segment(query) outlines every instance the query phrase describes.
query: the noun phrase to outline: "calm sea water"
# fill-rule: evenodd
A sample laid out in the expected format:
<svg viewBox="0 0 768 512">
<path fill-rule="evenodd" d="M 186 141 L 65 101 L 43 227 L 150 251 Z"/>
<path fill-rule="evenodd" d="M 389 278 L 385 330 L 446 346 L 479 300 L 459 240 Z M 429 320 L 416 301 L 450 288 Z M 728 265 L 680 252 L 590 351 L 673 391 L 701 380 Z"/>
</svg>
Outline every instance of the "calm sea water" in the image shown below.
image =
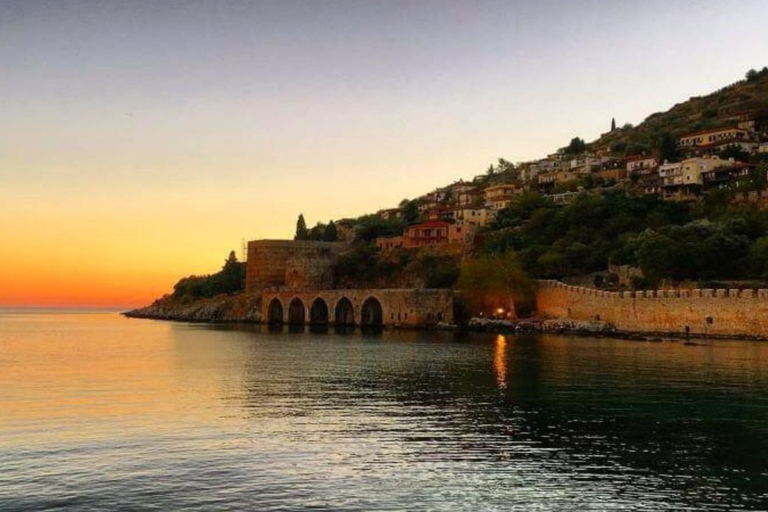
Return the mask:
<svg viewBox="0 0 768 512">
<path fill-rule="evenodd" d="M 398 510 L 768 510 L 768 343 L 717 341 L 694 346 L 677 342 L 649 343 L 551 336 L 505 337 L 487 334 L 460 338 L 451 333 L 386 332 L 378 334 L 295 333 L 126 319 L 114 314 L 0 313 L 0 507 L 1 511 L 85 510 L 259 510 L 393 511 Z"/>
</svg>

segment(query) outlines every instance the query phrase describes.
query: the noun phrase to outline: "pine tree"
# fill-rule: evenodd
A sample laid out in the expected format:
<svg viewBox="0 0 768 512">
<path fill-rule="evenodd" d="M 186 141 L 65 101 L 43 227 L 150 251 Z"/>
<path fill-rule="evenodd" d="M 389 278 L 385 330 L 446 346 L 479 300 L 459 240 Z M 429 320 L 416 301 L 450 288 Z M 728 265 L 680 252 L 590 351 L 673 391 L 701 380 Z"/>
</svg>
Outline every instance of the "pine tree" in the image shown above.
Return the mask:
<svg viewBox="0 0 768 512">
<path fill-rule="evenodd" d="M 297 221 L 296 227 L 296 231 L 295 235 L 294 240 L 309 240 L 309 230 L 307 229 L 306 222 L 304 218 L 303 214 L 300 214 Z"/>
<path fill-rule="evenodd" d="M 611 130 L 610 131 L 612 132 L 616 130 L 616 123 L 615 118 L 612 118 L 611 126 Z"/>
</svg>

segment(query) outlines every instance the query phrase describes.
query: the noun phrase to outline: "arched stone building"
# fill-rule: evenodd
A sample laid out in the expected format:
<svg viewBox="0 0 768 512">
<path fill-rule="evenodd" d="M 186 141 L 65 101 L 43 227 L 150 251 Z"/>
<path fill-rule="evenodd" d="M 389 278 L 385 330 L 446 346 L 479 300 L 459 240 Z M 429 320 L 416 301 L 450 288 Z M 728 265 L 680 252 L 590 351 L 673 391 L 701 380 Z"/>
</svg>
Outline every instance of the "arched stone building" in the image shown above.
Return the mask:
<svg viewBox="0 0 768 512">
<path fill-rule="evenodd" d="M 439 322 L 453 323 L 453 296 L 450 290 L 432 289 L 357 289 L 355 290 L 334 290 L 300 291 L 287 290 L 263 291 L 262 296 L 263 317 L 267 323 L 297 325 L 342 325 L 424 327 L 434 325 Z"/>
<path fill-rule="evenodd" d="M 340 252 L 349 246 L 345 243 L 331 242 L 271 240 L 257 240 L 248 243 L 248 258 L 246 266 L 246 293 L 262 294 L 262 320 L 272 324 L 320 325 L 397 326 L 413 327 L 434 325 L 441 321 L 453 323 L 453 293 L 449 289 L 333 289 L 333 267 Z"/>
</svg>

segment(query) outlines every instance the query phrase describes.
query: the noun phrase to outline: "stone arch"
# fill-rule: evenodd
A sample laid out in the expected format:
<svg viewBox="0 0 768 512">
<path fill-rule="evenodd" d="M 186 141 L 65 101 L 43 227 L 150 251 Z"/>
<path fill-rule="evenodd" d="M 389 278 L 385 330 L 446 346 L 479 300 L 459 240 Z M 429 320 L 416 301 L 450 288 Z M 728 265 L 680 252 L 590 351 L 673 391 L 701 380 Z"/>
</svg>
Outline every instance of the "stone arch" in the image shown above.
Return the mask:
<svg viewBox="0 0 768 512">
<path fill-rule="evenodd" d="M 267 324 L 282 324 L 284 319 L 283 312 L 284 311 L 283 306 L 280 300 L 276 297 L 271 300 L 268 307 L 267 320 Z"/>
<path fill-rule="evenodd" d="M 305 307 L 302 301 L 297 297 L 291 300 L 288 310 L 288 323 L 291 325 L 304 325 L 306 320 L 306 314 Z"/>
<path fill-rule="evenodd" d="M 374 297 L 368 297 L 364 302 L 362 306 L 361 325 L 365 327 L 381 327 L 383 324 L 383 310 L 380 301 Z"/>
<path fill-rule="evenodd" d="M 310 309 L 309 320 L 311 325 L 327 325 L 329 322 L 329 310 L 326 302 L 322 297 L 317 297 L 312 303 Z"/>
<path fill-rule="evenodd" d="M 335 325 L 340 326 L 350 326 L 355 324 L 354 308 L 352 303 L 347 297 L 342 297 L 336 304 L 334 313 Z"/>
</svg>

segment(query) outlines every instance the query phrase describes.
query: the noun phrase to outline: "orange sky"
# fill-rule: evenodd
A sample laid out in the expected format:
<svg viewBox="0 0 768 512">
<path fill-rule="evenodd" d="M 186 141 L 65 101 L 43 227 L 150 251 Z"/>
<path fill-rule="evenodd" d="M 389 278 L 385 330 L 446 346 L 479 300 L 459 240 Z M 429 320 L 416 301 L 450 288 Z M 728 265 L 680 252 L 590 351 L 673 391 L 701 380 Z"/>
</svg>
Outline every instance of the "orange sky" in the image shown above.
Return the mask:
<svg viewBox="0 0 768 512">
<path fill-rule="evenodd" d="M 469 179 L 501 156 L 513 162 L 540 157 L 578 136 L 591 140 L 609 128 L 610 121 L 639 123 L 644 117 L 693 95 L 707 93 L 742 77 L 748 68 L 765 66 L 767 2 L 697 2 L 694 9 L 687 2 L 522 2 L 427 0 L 416 2 L 200 2 L 110 3 L 75 0 L 71 2 L 19 2 L 0 10 L 0 112 L 0 306 L 140 306 L 169 291 L 183 275 L 216 272 L 231 249 L 239 251 L 242 239 L 292 237 L 297 215 L 303 212 L 309 223 L 374 212 L 460 178 Z"/>
</svg>

